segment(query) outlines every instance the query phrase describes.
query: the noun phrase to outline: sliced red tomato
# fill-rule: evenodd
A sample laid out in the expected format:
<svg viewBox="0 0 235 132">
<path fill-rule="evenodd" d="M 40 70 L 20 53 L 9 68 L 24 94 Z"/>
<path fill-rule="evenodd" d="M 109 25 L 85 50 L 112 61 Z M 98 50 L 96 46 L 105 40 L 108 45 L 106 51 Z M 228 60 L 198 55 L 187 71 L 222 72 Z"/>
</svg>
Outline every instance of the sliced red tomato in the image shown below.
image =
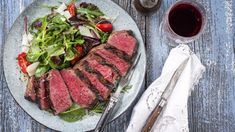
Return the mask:
<svg viewBox="0 0 235 132">
<path fill-rule="evenodd" d="M 83 53 L 83 47 L 80 45 L 78 45 L 75 47 L 78 53 L 81 54 Z"/>
<path fill-rule="evenodd" d="M 103 23 L 99 24 L 96 24 L 96 27 L 104 32 L 111 32 L 113 28 L 112 24 L 110 23 Z"/>
<path fill-rule="evenodd" d="M 76 7 L 74 3 L 72 3 L 68 5 L 67 8 L 67 9 L 71 15 L 72 16 L 76 16 Z"/>
<path fill-rule="evenodd" d="M 70 62 L 73 66 L 77 61 L 79 61 L 80 58 L 77 56 Z"/>
<path fill-rule="evenodd" d="M 74 48 L 76 49 L 78 53 L 76 57 L 71 61 L 72 66 L 73 65 L 78 61 L 80 60 L 81 56 L 83 53 L 83 47 L 80 45 L 78 45 Z"/>
<path fill-rule="evenodd" d="M 18 65 L 20 66 L 21 70 L 24 74 L 27 74 L 27 69 L 26 71 L 27 67 L 28 66 L 33 63 L 27 61 L 26 58 L 27 54 L 24 52 L 23 52 L 19 54 L 18 57 Z"/>
</svg>

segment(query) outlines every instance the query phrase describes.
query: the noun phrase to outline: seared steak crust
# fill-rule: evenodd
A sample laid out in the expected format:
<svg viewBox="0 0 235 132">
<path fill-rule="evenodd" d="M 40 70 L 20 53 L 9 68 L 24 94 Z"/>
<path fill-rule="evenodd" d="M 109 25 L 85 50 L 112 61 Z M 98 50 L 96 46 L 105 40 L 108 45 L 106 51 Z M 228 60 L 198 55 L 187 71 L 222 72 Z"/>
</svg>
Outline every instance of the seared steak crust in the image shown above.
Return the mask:
<svg viewBox="0 0 235 132">
<path fill-rule="evenodd" d="M 112 90 L 112 88 L 113 90 L 115 85 L 112 83 L 106 80 L 103 75 L 99 72 L 95 70 L 89 66 L 88 62 L 84 62 L 83 66 L 86 71 L 92 74 L 96 75 L 100 82 L 108 88 Z M 115 81 L 117 80 L 112 80 Z"/>
<path fill-rule="evenodd" d="M 40 109 L 42 110 L 46 110 L 50 108 L 50 102 L 48 90 L 49 90 L 48 87 L 48 83 L 46 79 L 48 75 L 49 74 L 44 74 L 39 80 L 39 85 L 37 93 L 38 103 Z"/>
<path fill-rule="evenodd" d="M 35 76 L 31 76 L 33 77 L 29 78 L 27 86 L 24 97 L 26 97 L 24 98 L 32 102 L 36 102 L 37 100 L 37 94 L 36 96 L 38 84 L 37 80 Z"/>
<path fill-rule="evenodd" d="M 123 51 L 119 50 L 115 47 L 109 44 L 106 44 L 104 48 L 109 51 L 115 54 L 116 55 L 120 58 L 128 62 L 132 61 L 132 56 L 130 56 Z"/>
<path fill-rule="evenodd" d="M 120 76 L 125 76 L 130 66 L 130 64 L 124 60 L 120 58 L 116 55 L 111 52 L 108 51 L 104 49 L 99 49 L 95 51 L 96 52 L 94 53 L 102 58 L 107 62 L 108 62 L 113 65 L 118 69 L 120 74 L 122 75 Z"/>
<path fill-rule="evenodd" d="M 108 98 L 111 91 L 111 89 L 110 89 L 100 81 L 98 75 L 87 71 L 86 69 L 87 69 L 85 65 L 84 64 L 79 67 L 79 71 L 83 74 L 87 81 L 88 80 L 89 80 L 91 87 L 95 88 L 98 92 L 98 96 L 99 94 L 102 98 L 101 101 L 106 100 L 108 99 L 106 98 Z"/>
</svg>

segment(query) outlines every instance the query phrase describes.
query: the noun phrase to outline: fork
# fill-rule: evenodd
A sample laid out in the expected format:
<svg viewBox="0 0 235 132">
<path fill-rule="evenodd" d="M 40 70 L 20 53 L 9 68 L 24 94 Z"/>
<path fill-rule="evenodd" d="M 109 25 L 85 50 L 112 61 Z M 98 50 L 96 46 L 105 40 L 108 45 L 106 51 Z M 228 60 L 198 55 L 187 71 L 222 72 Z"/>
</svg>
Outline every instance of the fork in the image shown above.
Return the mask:
<svg viewBox="0 0 235 132">
<path fill-rule="evenodd" d="M 103 113 L 99 121 L 96 126 L 95 130 L 93 131 L 98 132 L 103 132 L 104 129 L 116 105 L 119 100 L 119 97 L 123 88 L 129 84 L 135 70 L 135 68 L 137 65 L 140 59 L 141 55 L 140 53 L 131 67 L 129 71 L 126 76 L 122 77 L 119 83 L 118 82 L 118 87 L 114 94 L 110 97 L 110 100 Z"/>
</svg>

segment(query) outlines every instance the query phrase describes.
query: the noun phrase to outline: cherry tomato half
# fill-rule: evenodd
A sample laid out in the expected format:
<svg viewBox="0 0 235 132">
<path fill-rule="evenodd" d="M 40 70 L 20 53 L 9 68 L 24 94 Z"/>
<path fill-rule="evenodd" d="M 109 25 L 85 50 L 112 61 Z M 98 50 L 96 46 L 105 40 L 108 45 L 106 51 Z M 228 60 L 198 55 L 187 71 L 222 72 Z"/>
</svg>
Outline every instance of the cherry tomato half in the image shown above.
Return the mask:
<svg viewBox="0 0 235 132">
<path fill-rule="evenodd" d="M 76 7 L 74 3 L 72 3 L 68 5 L 67 8 L 67 9 L 71 15 L 72 16 L 76 16 Z"/>
<path fill-rule="evenodd" d="M 111 32 L 113 28 L 112 24 L 110 23 L 103 23 L 99 24 L 96 24 L 96 27 L 104 32 Z"/>
<path fill-rule="evenodd" d="M 76 56 L 71 62 L 72 66 L 73 65 L 78 61 L 80 60 L 81 56 L 83 53 L 83 47 L 80 45 L 78 45 L 74 48 L 76 49 L 78 54 Z"/>
<path fill-rule="evenodd" d="M 75 48 L 80 55 L 83 54 L 83 47 L 81 45 L 77 45 Z"/>
<path fill-rule="evenodd" d="M 21 69 L 21 71 L 25 74 L 27 74 L 27 69 L 26 71 L 27 67 L 28 66 L 33 63 L 27 61 L 26 58 L 27 54 L 24 52 L 23 52 L 19 54 L 18 57 L 18 64 Z"/>
</svg>

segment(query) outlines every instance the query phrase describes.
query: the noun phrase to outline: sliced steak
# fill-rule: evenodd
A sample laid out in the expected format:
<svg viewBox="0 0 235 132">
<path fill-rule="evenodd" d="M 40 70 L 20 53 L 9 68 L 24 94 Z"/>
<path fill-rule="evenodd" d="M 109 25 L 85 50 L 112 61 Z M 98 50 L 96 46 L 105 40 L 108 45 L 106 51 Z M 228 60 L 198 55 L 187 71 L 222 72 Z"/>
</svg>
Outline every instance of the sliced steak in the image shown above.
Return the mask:
<svg viewBox="0 0 235 132">
<path fill-rule="evenodd" d="M 105 80 L 106 80 L 113 84 L 119 79 L 119 75 L 117 74 L 115 70 L 114 70 L 110 67 L 106 65 L 101 64 L 98 59 L 100 59 L 94 56 L 91 56 L 89 57 L 85 60 L 88 64 L 91 69 L 95 72 L 97 72 L 101 74 Z"/>
<path fill-rule="evenodd" d="M 36 102 L 37 98 L 36 93 L 38 85 L 37 87 L 37 81 L 35 77 L 36 76 L 31 76 L 33 77 L 29 78 L 27 86 L 24 97 L 26 97 L 24 98 L 32 102 Z"/>
<path fill-rule="evenodd" d="M 96 96 L 94 92 L 89 88 L 88 84 L 83 81 L 82 80 L 77 74 L 75 70 L 71 69 L 65 69 L 61 71 L 61 74 L 65 82 L 68 87 L 70 94 L 74 102 L 81 106 L 81 107 L 85 108 L 89 108 L 93 106 L 96 102 Z"/>
<path fill-rule="evenodd" d="M 50 108 L 50 103 L 49 94 L 46 89 L 47 87 L 47 82 L 46 77 L 47 79 L 48 74 L 46 74 L 42 76 L 39 81 L 39 85 L 37 95 L 39 108 L 42 110 L 46 110 Z"/>
<path fill-rule="evenodd" d="M 119 57 L 119 58 L 123 59 L 128 62 L 131 62 L 133 58 L 133 57 L 128 55 L 124 52 L 111 45 L 107 44 L 104 46 L 105 49 L 113 53 Z"/>
<path fill-rule="evenodd" d="M 119 71 L 121 75 L 121 76 L 125 76 L 130 66 L 130 64 L 124 60 L 120 58 L 116 55 L 112 53 L 111 52 L 104 49 L 96 49 L 98 50 L 94 51 L 94 55 L 95 54 L 101 57 L 109 63 L 115 66 Z"/>
<path fill-rule="evenodd" d="M 51 106 L 54 111 L 55 114 L 58 114 L 67 110 L 72 106 L 72 101 L 71 101 L 67 86 L 66 86 L 62 77 L 61 76 L 60 72 L 57 70 L 51 70 L 47 78 L 48 84 L 49 96 L 51 103 L 52 106 Z"/>
<path fill-rule="evenodd" d="M 111 92 L 111 89 L 110 89 L 104 85 L 104 84 L 99 81 L 101 80 L 99 80 L 97 75 L 89 72 L 87 71 L 86 70 L 85 65 L 81 65 L 79 68 L 79 69 L 84 75 L 91 83 L 92 86 L 97 89 L 98 93 L 102 98 L 102 100 L 107 100 L 107 99 L 109 96 Z"/>
<path fill-rule="evenodd" d="M 133 33 L 130 31 L 122 30 L 124 31 L 117 31 L 112 33 L 109 38 L 107 43 L 112 46 L 113 46 L 119 50 L 123 51 L 124 52 L 131 57 L 133 57 L 136 52 L 138 47 L 137 45 L 137 41 L 131 34 Z"/>
</svg>

